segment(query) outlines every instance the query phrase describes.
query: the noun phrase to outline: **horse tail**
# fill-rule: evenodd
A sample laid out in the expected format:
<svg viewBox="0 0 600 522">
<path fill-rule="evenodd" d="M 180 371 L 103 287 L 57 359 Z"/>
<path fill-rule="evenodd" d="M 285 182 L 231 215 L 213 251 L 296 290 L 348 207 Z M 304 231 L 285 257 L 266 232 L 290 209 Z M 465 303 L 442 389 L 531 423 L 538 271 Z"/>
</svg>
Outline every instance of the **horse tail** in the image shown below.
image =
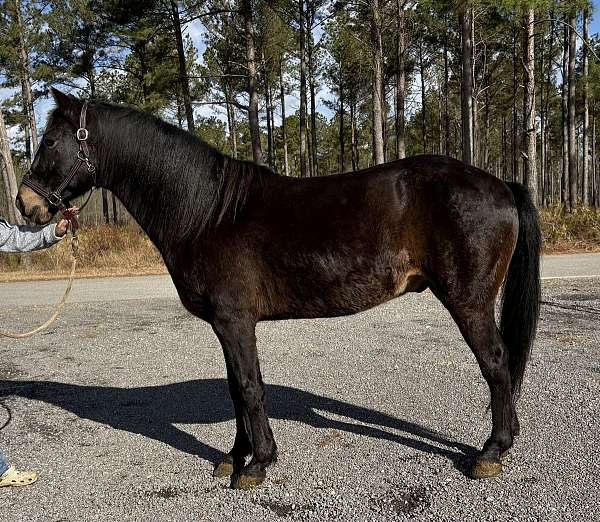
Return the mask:
<svg viewBox="0 0 600 522">
<path fill-rule="evenodd" d="M 511 377 L 513 404 L 518 400 L 525 370 L 531 351 L 536 332 L 541 298 L 540 263 L 541 235 L 538 212 L 526 187 L 518 183 L 506 183 L 513 194 L 518 214 L 519 226 L 517 243 L 504 281 L 500 327 L 501 335 L 509 353 L 509 369 Z"/>
</svg>

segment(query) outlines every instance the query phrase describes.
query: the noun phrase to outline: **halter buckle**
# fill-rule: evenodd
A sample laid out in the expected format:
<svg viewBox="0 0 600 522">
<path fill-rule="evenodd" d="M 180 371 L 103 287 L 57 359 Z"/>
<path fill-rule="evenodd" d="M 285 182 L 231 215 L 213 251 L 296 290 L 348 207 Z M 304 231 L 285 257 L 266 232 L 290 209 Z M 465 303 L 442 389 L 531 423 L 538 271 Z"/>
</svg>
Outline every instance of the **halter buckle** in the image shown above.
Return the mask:
<svg viewBox="0 0 600 522">
<path fill-rule="evenodd" d="M 79 128 L 76 133 L 76 137 L 78 141 L 86 141 L 88 138 L 89 134 L 87 129 L 83 128 Z"/>
<path fill-rule="evenodd" d="M 51 192 L 47 197 L 47 199 L 50 203 L 52 205 L 59 208 L 64 207 L 64 204 L 61 196 L 55 192 Z"/>
</svg>

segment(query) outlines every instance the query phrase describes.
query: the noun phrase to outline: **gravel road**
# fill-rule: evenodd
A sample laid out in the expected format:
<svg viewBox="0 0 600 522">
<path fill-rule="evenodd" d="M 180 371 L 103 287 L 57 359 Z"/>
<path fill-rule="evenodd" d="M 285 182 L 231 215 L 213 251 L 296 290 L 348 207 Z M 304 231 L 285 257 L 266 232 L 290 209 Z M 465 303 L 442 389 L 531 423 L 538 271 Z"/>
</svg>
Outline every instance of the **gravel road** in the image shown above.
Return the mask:
<svg viewBox="0 0 600 522">
<path fill-rule="evenodd" d="M 0 521 L 54 521 L 323 520 L 592 520 L 600 508 L 600 439 L 600 279 L 547 280 L 543 287 L 544 301 L 537 345 L 524 382 L 524 395 L 519 406 L 522 431 L 499 479 L 474 481 L 464 476 L 470 457 L 489 435 L 488 392 L 475 361 L 448 314 L 430 293 L 410 295 L 361 314 L 346 318 L 260 323 L 257 333 L 273 428 L 281 455 L 262 488 L 250 492 L 232 491 L 226 479 L 212 479 L 212 462 L 231 445 L 234 429 L 221 350 L 209 326 L 187 314 L 173 295 L 156 292 L 156 279 L 148 278 L 148 292 L 143 299 L 100 299 L 98 291 L 74 300 L 53 329 L 26 342 L 0 340 L 0 427 L 0 445 L 15 465 L 40 471 L 39 483 L 25 489 L 0 489 Z M 48 312 L 48 306 L 34 306 L 16 299 L 3 302 L 2 325 L 33 325 Z M 126 286 L 123 280 L 111 280 L 116 288 Z"/>
</svg>

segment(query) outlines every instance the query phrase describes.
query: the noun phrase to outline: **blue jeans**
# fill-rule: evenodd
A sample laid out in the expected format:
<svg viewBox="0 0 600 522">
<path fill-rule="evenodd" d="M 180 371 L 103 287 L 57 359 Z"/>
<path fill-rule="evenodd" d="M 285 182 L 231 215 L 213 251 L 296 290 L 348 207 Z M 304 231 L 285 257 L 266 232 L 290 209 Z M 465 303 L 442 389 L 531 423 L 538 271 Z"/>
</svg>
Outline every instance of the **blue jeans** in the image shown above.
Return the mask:
<svg viewBox="0 0 600 522">
<path fill-rule="evenodd" d="M 2 475 L 8 470 L 9 466 L 7 461 L 6 458 L 1 450 L 0 451 L 0 476 Z"/>
</svg>

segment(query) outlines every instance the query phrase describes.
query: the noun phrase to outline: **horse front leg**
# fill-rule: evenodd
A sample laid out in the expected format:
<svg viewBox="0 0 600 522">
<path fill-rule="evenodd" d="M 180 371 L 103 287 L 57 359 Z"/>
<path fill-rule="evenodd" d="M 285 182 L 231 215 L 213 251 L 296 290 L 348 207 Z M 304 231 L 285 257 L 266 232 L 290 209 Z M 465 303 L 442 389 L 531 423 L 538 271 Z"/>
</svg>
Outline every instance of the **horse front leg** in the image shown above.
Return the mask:
<svg viewBox="0 0 600 522">
<path fill-rule="evenodd" d="M 250 426 L 248 418 L 243 406 L 241 394 L 226 351 L 224 353 L 226 364 L 229 389 L 235 412 L 236 420 L 236 433 L 234 443 L 232 448 L 222 459 L 214 469 L 213 476 L 219 478 L 239 473 L 244 466 L 246 457 L 252 454 L 252 447 L 249 430 Z"/>
<path fill-rule="evenodd" d="M 235 405 L 237 397 L 236 418 L 238 431 L 234 447 L 238 463 L 240 454 L 246 452 L 245 443 L 250 442 L 252 458 L 249 463 L 234 474 L 231 485 L 235 488 L 249 488 L 261 484 L 266 477 L 266 468 L 277 459 L 277 450 L 264 405 L 265 391 L 260 370 L 256 346 L 255 330 L 256 322 L 243 318 L 218 316 L 213 322 L 213 328 L 221 343 L 227 363 L 230 388 Z M 249 437 L 240 432 L 245 430 L 248 423 Z M 241 421 L 237 421 L 239 412 Z"/>
</svg>

